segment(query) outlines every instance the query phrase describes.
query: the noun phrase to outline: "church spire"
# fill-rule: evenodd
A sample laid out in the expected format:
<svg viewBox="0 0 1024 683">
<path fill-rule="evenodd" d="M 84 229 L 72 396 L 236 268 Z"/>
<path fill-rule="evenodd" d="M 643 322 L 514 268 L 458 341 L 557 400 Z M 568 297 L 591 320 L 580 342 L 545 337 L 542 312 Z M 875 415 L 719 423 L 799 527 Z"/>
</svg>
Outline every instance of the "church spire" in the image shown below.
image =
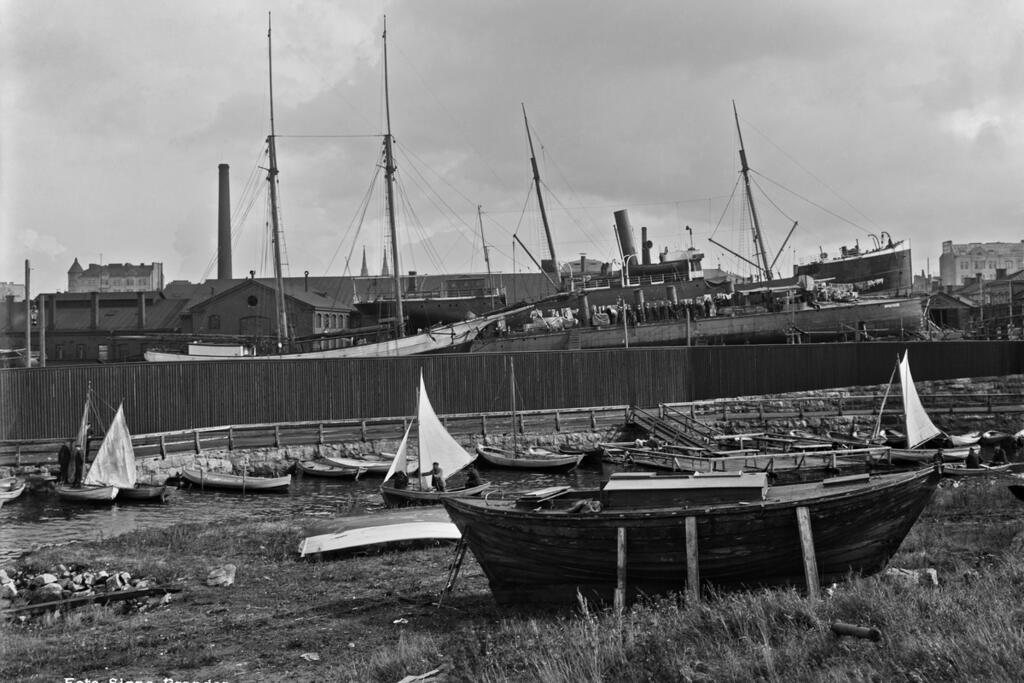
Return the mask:
<svg viewBox="0 0 1024 683">
<path fill-rule="evenodd" d="M 390 275 L 389 274 L 387 255 L 385 251 L 383 258 L 383 262 L 381 275 L 385 277 Z"/>
<path fill-rule="evenodd" d="M 362 256 L 362 262 L 360 276 L 364 277 L 368 277 L 368 270 L 366 258 L 366 251 L 364 245 Z"/>
</svg>

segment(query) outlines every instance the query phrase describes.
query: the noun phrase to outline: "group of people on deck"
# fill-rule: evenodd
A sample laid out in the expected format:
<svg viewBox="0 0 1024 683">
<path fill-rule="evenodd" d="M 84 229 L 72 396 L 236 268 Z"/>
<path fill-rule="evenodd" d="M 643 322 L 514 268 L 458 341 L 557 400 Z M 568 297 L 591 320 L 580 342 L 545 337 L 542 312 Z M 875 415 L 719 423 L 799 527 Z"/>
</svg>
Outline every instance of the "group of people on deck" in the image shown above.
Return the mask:
<svg viewBox="0 0 1024 683">
<path fill-rule="evenodd" d="M 63 443 L 58 453 L 59 472 L 56 483 L 58 485 L 69 485 L 81 489 L 84 470 L 85 456 L 80 445 L 72 442 L 74 450 L 72 454 L 72 446 Z"/>
<path fill-rule="evenodd" d="M 979 449 L 971 447 L 966 458 L 965 465 L 968 469 L 977 469 L 984 465 Z M 996 444 L 993 450 L 992 461 L 988 464 L 992 466 L 997 466 L 1006 464 L 1006 452 L 1000 444 Z"/>
<path fill-rule="evenodd" d="M 431 487 L 433 491 L 444 492 L 447 490 L 443 471 L 438 462 L 434 462 L 431 470 L 427 473 L 431 479 Z M 399 470 L 391 479 L 395 488 L 400 489 L 404 489 L 408 487 L 409 479 L 407 474 L 403 471 Z M 478 471 L 471 465 L 467 472 L 466 488 L 480 486 L 481 482 Z"/>
</svg>

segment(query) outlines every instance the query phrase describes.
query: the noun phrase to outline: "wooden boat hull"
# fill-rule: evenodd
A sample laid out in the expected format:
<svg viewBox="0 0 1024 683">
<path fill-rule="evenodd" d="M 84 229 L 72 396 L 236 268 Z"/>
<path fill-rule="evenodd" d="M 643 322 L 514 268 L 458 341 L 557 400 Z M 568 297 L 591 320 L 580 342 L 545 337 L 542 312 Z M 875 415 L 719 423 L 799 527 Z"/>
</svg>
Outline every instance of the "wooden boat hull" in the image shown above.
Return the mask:
<svg viewBox="0 0 1024 683">
<path fill-rule="evenodd" d="M 8 486 L 0 488 L 0 503 L 12 501 L 20 496 L 26 490 L 26 485 L 23 481 L 19 483 L 13 483 Z"/>
<path fill-rule="evenodd" d="M 1008 463 L 1003 465 L 993 466 L 984 465 L 976 468 L 969 468 L 961 464 L 947 465 L 943 467 L 943 476 L 958 478 L 997 475 L 1003 473 L 1011 473 L 1013 465 Z"/>
<path fill-rule="evenodd" d="M 167 496 L 168 488 L 166 485 L 154 485 L 138 484 L 133 488 L 119 488 L 116 498 L 119 501 L 165 501 Z"/>
<path fill-rule="evenodd" d="M 74 502 L 99 503 L 112 503 L 119 492 L 116 486 L 85 486 L 81 487 L 61 486 L 55 488 L 56 495 L 63 500 Z"/>
<path fill-rule="evenodd" d="M 263 477 L 234 475 L 200 470 L 182 469 L 182 476 L 190 483 L 201 488 L 208 488 L 252 492 L 287 492 L 291 482 L 291 475 L 280 477 Z"/>
<path fill-rule="evenodd" d="M 312 461 L 301 461 L 296 464 L 296 467 L 303 475 L 330 478 L 357 478 L 365 471 L 361 468 L 355 467 L 348 467 Z"/>
<path fill-rule="evenodd" d="M 517 454 L 512 451 L 493 447 L 480 445 L 476 449 L 481 458 L 491 466 L 511 469 L 557 471 L 568 471 L 576 468 L 583 459 L 583 454 L 560 455 L 553 453 L 546 455 Z"/>
<path fill-rule="evenodd" d="M 450 540 L 458 540 L 462 537 L 457 527 L 450 522 L 409 522 L 398 524 L 388 524 L 379 526 L 363 527 L 337 533 L 308 537 L 301 542 L 299 552 L 301 557 L 317 554 L 322 554 L 373 546 L 421 541 Z"/>
<path fill-rule="evenodd" d="M 684 590 L 687 578 L 686 518 L 695 518 L 700 582 L 727 589 L 760 586 L 803 585 L 804 573 L 796 508 L 805 507 L 809 512 L 820 582 L 829 583 L 842 579 L 851 572 L 870 574 L 883 568 L 921 513 L 941 477 L 932 469 L 908 473 L 885 475 L 863 482 L 827 488 L 822 482 L 771 488 L 765 502 L 708 506 L 606 509 L 593 513 L 573 513 L 566 509 L 517 508 L 515 501 L 448 498 L 442 501 L 485 573 L 498 603 L 539 602 L 575 603 L 578 594 L 606 602 L 613 597 L 617 576 L 617 529 L 625 528 L 627 588 L 630 596 Z"/>
<path fill-rule="evenodd" d="M 365 474 L 381 476 L 385 475 L 389 470 L 392 462 L 388 460 L 375 461 L 349 458 L 324 456 L 323 460 L 328 465 L 341 468 L 360 468 Z"/>
<path fill-rule="evenodd" d="M 416 489 L 398 489 L 386 483 L 380 488 L 385 505 L 389 507 L 401 507 L 415 505 L 430 505 L 439 504 L 444 500 L 454 498 L 464 498 L 478 496 L 490 487 L 490 483 L 486 482 L 477 486 L 440 492 L 436 491 L 423 491 Z"/>
</svg>

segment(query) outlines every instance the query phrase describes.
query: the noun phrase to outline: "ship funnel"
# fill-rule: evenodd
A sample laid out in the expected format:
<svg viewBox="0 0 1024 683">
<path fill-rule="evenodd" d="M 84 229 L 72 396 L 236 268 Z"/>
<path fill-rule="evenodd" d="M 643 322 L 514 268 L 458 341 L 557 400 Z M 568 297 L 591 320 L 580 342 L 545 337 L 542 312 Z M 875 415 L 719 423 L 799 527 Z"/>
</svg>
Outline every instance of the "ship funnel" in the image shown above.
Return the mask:
<svg viewBox="0 0 1024 683">
<path fill-rule="evenodd" d="M 632 228 L 629 220 L 628 211 L 623 209 L 614 212 L 617 233 L 620 249 L 624 263 L 630 255 L 636 255 L 636 248 L 634 244 L 633 237 Z"/>
<path fill-rule="evenodd" d="M 229 164 L 219 164 L 218 229 L 218 266 L 217 275 L 218 279 L 232 279 L 231 228 L 230 222 L 231 218 L 229 182 Z"/>
<path fill-rule="evenodd" d="M 651 254 L 650 250 L 654 243 L 648 240 L 648 230 L 646 226 L 641 227 L 641 242 L 642 258 L 641 263 L 644 265 L 651 265 Z"/>
</svg>

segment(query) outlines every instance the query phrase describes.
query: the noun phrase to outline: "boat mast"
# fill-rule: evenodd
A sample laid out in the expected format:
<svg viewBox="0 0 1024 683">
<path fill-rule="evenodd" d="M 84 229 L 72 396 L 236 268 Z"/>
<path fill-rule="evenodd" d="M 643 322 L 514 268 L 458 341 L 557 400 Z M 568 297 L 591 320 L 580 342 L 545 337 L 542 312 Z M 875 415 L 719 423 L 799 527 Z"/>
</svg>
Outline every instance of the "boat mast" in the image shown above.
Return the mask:
<svg viewBox="0 0 1024 683">
<path fill-rule="evenodd" d="M 399 266 L 394 199 L 394 174 L 396 169 L 393 156 L 388 85 L 388 77 L 386 35 L 386 16 L 384 20 L 383 49 L 386 131 L 384 142 L 386 190 L 388 221 L 391 238 L 391 246 L 395 293 L 396 338 L 404 337 L 404 314 L 401 287 L 401 278 Z"/>
<path fill-rule="evenodd" d="M 539 208 L 550 254 L 554 271 L 558 273 L 558 264 L 552 236 L 547 217 L 541 189 L 541 184 L 538 164 L 536 159 L 528 122 L 525 110 L 525 105 L 521 104 L 524 117 L 524 122 L 526 129 L 530 149 L 533 178 L 536 190 Z M 558 289 L 560 289 L 561 277 L 559 273 L 559 285 Z"/>
<path fill-rule="evenodd" d="M 281 235 L 278 212 L 277 181 L 278 172 L 276 154 L 272 75 L 272 51 L 270 13 L 268 13 L 268 61 L 270 108 L 270 134 L 267 139 L 269 152 L 269 166 L 267 178 L 269 185 L 274 254 L 274 268 L 276 295 L 276 304 L 278 324 L 277 329 L 277 345 L 278 353 L 282 351 L 284 338 L 288 335 L 288 329 L 281 262 Z"/>
<path fill-rule="evenodd" d="M 493 310 L 494 306 L 493 283 L 492 281 L 491 266 L 489 258 L 489 254 L 485 240 L 482 218 L 482 205 L 478 205 L 478 219 L 481 236 L 481 242 L 486 266 L 488 275 L 487 286 L 491 293 L 490 297 L 491 301 L 491 309 Z"/>
<path fill-rule="evenodd" d="M 741 163 L 741 171 L 743 176 L 747 201 L 752 221 L 752 227 L 755 244 L 761 262 L 759 266 L 762 270 L 766 280 L 771 281 L 773 277 L 766 250 L 764 245 L 763 238 L 751 190 L 748 165 L 739 124 L 735 101 L 733 101 L 734 117 L 738 134 L 740 148 L 739 152 Z"/>
</svg>

